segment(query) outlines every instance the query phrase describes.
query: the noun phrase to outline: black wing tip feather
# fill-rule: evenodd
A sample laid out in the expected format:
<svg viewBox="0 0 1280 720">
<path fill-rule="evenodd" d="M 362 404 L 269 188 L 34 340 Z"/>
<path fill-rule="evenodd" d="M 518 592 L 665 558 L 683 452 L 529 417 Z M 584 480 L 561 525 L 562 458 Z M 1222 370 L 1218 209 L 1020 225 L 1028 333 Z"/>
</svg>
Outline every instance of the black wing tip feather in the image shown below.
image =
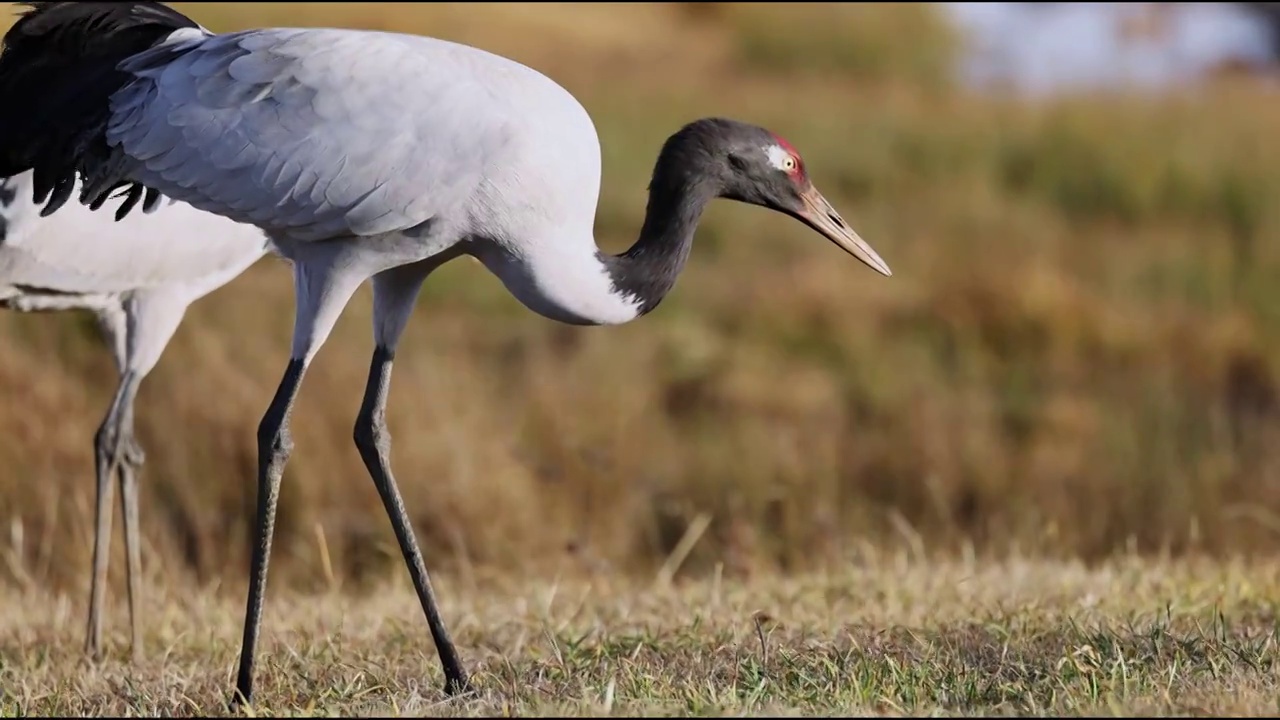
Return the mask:
<svg viewBox="0 0 1280 720">
<path fill-rule="evenodd" d="M 86 180 L 79 201 L 97 210 L 113 190 L 129 188 L 115 218 L 122 219 L 146 195 L 143 212 L 155 209 L 160 193 L 126 179 L 124 157 L 105 143 L 110 97 L 133 77 L 116 69 L 121 61 L 157 45 L 178 29 L 201 27 L 190 18 L 160 2 L 137 0 L 122 2 L 75 2 L 29 0 L 20 2 L 20 16 L 5 35 L 0 57 L 0 166 L 0 177 L 33 170 L 33 200 L 45 204 L 40 214 L 45 217 L 61 208 L 71 198 L 77 174 Z"/>
<path fill-rule="evenodd" d="M 22 20 L 33 22 L 51 14 L 61 14 L 57 22 L 100 21 L 112 20 L 121 22 L 120 29 L 152 24 L 177 29 L 183 27 L 200 27 L 193 20 L 162 2 L 150 0 L 103 1 L 32 0 L 23 0 L 14 4 L 27 9 L 19 13 Z"/>
</svg>

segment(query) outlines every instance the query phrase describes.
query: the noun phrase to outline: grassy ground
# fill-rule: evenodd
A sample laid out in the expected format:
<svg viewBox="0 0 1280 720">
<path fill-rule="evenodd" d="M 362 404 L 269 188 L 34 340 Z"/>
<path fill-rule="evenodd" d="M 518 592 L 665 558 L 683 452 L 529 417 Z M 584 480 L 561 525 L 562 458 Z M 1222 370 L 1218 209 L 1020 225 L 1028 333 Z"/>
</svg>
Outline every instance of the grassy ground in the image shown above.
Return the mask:
<svg viewBox="0 0 1280 720">
<path fill-rule="evenodd" d="M 215 31 L 255 25 L 328 25 L 425 32 L 504 53 L 550 74 L 580 98 L 598 124 L 605 167 L 597 232 L 605 250 L 626 248 L 640 223 L 648 174 L 661 140 L 690 118 L 721 113 L 767 125 L 800 147 L 818 186 L 894 268 L 893 279 L 876 277 L 791 220 L 726 202 L 708 211 L 686 275 L 659 311 L 630 327 L 566 328 L 529 314 L 477 265 L 457 262 L 432 276 L 400 352 L 389 413 L 397 475 L 461 648 L 481 691 L 469 704 L 442 701 L 438 665 L 387 522 L 350 438 L 370 353 L 368 291 L 360 292 L 311 369 L 294 417 L 295 452 L 285 476 L 259 666 L 259 711 L 272 714 L 679 714 L 1169 714 L 1260 714 L 1276 712 L 1275 629 L 1280 521 L 1280 265 L 1280 144 L 1280 95 L 1246 78 L 1214 83 L 1166 97 L 1085 96 L 1035 105 L 970 94 L 947 80 L 956 43 L 925 7 L 911 4 L 595 4 L 179 3 Z M 255 426 L 285 365 L 293 311 L 288 268 L 269 258 L 196 305 L 140 394 L 138 423 L 149 461 L 142 478 L 147 661 L 127 666 L 121 556 L 117 540 L 106 626 L 112 657 L 94 669 L 79 666 L 89 571 L 92 437 L 116 379 L 86 317 L 0 315 L 0 715 L 220 713 L 238 653 L 254 496 Z"/>
<path fill-rule="evenodd" d="M 369 596 L 274 594 L 266 608 L 255 713 L 274 715 L 684 715 L 1104 715 L 1175 714 L 1264 715 L 1277 711 L 1275 598 L 1280 596 L 1280 567 L 1273 563 L 1165 562 L 1121 558 L 1090 568 L 1077 563 L 1020 560 L 1003 562 L 923 561 L 883 554 L 837 571 L 736 582 L 717 577 L 671 585 L 597 577 L 517 583 L 507 578 L 438 580 L 448 617 L 479 694 L 466 702 L 443 698 L 439 665 L 413 593 L 403 586 Z M 225 590 L 148 597 L 146 644 L 149 658 L 137 669 L 111 659 L 92 669 L 78 665 L 81 617 L 76 603 L 43 595 L 0 597 L 0 715 L 223 715 L 238 653 L 242 598 Z M 108 646 L 118 659 L 128 656 L 121 624 Z"/>
<path fill-rule="evenodd" d="M 475 263 L 455 262 L 431 277 L 399 353 L 388 413 L 396 472 L 430 566 L 462 577 L 539 570 L 649 578 L 677 553 L 679 591 L 637 594 L 596 585 L 580 616 L 556 615 L 559 656 L 540 632 L 538 593 L 444 585 L 466 655 L 480 667 L 490 707 L 534 712 L 552 702 L 603 701 L 612 678 L 614 703 L 764 711 L 765 706 L 1034 711 L 1272 709 L 1265 599 L 1277 589 L 1271 566 L 1234 567 L 1226 558 L 1273 556 L 1280 545 L 1280 211 L 1280 94 L 1245 77 L 1204 84 L 1165 97 L 1086 96 L 1035 104 L 971 94 L 946 79 L 955 41 L 923 5 L 593 4 L 192 3 L 181 7 L 215 31 L 255 25 L 327 25 L 425 32 L 498 51 L 546 72 L 578 96 L 598 124 L 605 170 L 596 233 L 606 251 L 625 249 L 640 225 L 648 176 L 661 141 L 690 118 L 723 114 L 767 125 L 800 148 L 817 185 L 895 271 L 879 278 L 791 219 L 725 201 L 708 210 L 685 275 L 659 310 L 629 327 L 563 327 L 527 312 Z M 86 317 L 0 315 L 0 613 L 7 691 L 24 712 L 134 705 L 183 713 L 214 706 L 228 685 L 242 603 L 238 589 L 201 604 L 189 588 L 243 581 L 255 498 L 256 425 L 286 364 L 293 308 L 288 268 L 269 258 L 195 305 L 138 399 L 138 426 L 149 460 L 142 477 L 143 561 L 157 589 L 146 627 L 152 648 L 174 648 L 164 663 L 75 674 L 89 573 L 92 438 L 116 379 Z M 264 701 L 277 708 L 397 702 L 435 711 L 435 664 L 409 595 L 367 597 L 406 575 L 392 533 L 350 437 L 371 353 L 368 289 L 359 292 L 312 367 L 298 400 L 273 552 L 268 636 L 292 641 L 264 649 Z M 869 568 L 809 581 L 806 574 L 904 543 L 920 556 L 1028 557 L 1016 567 L 983 567 L 971 582 L 957 565 Z M 781 620 L 766 664 L 749 618 L 758 605 Z M 1161 568 L 1105 564 L 1126 553 L 1203 560 Z M 111 607 L 121 606 L 123 555 L 116 541 Z M 709 605 L 718 572 L 732 612 Z M 1104 562 L 1092 572 L 1053 561 Z M 558 603 L 587 591 L 565 584 Z M 1230 622 L 1213 624 L 1215 601 Z"/>
</svg>

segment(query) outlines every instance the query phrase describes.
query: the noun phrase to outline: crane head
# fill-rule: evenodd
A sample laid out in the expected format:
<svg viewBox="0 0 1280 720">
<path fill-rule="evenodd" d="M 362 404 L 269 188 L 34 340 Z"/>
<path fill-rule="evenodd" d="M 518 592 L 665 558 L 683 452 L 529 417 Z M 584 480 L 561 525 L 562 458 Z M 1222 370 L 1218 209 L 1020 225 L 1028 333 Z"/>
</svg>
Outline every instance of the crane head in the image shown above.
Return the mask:
<svg viewBox="0 0 1280 720">
<path fill-rule="evenodd" d="M 765 207 L 796 218 L 871 268 L 886 276 L 892 276 L 889 266 L 847 223 L 812 183 L 800 153 L 793 145 L 775 133 L 751 124 L 719 118 L 706 118 L 689 124 L 673 137 L 686 136 L 689 144 L 699 145 L 699 152 L 685 154 L 691 158 L 696 158 L 702 166 L 699 171 L 714 179 L 718 185 L 717 196 Z"/>
</svg>

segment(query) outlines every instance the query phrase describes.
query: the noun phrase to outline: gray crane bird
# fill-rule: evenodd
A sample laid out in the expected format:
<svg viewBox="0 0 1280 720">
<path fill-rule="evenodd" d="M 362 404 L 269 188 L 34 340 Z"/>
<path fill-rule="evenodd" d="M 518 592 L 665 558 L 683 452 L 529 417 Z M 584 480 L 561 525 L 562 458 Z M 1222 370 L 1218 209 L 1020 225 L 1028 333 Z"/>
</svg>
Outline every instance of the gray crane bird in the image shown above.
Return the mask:
<svg viewBox="0 0 1280 720">
<path fill-rule="evenodd" d="M 105 341 L 112 351 L 119 375 L 116 391 L 94 438 L 96 495 L 93 561 L 85 650 L 94 659 L 101 657 L 102 611 L 111 536 L 112 474 L 118 475 L 126 552 L 126 571 L 132 659 L 142 658 L 138 584 L 140 569 L 138 505 L 136 479 L 146 457 L 133 432 L 134 402 L 140 383 L 155 366 L 192 303 L 232 280 L 269 251 L 264 232 L 253 226 L 241 224 L 172 200 L 158 202 L 149 213 L 132 213 L 119 222 L 75 204 L 52 216 L 40 217 L 40 206 L 32 201 L 32 174 L 28 172 L 0 179 L 0 307 L 20 312 L 91 311 Z"/>
<path fill-rule="evenodd" d="M 52 213 L 72 196 L 74 177 L 84 180 L 77 200 L 97 209 L 113 191 L 127 195 L 116 216 L 163 195 L 265 230 L 275 251 L 293 264 L 296 307 L 291 359 L 259 427 L 257 522 L 234 706 L 252 700 L 253 666 L 281 474 L 293 447 L 289 429 L 291 408 L 306 370 L 358 285 L 372 282 L 374 350 L 365 396 L 354 426 L 354 440 L 385 506 L 435 642 L 449 695 L 469 690 L 468 676 L 446 628 L 390 466 L 390 437 L 384 417 L 393 357 L 423 281 L 441 264 L 464 255 L 477 259 L 525 306 L 548 319 L 576 325 L 617 325 L 656 309 L 685 265 L 699 218 L 711 199 L 725 198 L 768 208 L 794 217 L 884 276 L 891 270 L 814 188 L 799 152 L 781 137 L 753 123 L 705 117 L 683 126 L 664 142 L 652 171 L 646 215 L 637 241 L 621 255 L 605 254 L 595 244 L 593 228 L 601 178 L 601 149 L 594 124 L 582 105 L 560 85 L 527 66 L 479 49 L 429 37 L 347 29 L 267 28 L 215 34 L 168 7 L 154 2 L 86 3 L 36 2 L 8 32 L 0 58 L 0 97 L 21 99 L 0 109 L 0 136 L 25 140 L 0 155 L 0 174 L 34 171 L 34 199 Z"/>
</svg>

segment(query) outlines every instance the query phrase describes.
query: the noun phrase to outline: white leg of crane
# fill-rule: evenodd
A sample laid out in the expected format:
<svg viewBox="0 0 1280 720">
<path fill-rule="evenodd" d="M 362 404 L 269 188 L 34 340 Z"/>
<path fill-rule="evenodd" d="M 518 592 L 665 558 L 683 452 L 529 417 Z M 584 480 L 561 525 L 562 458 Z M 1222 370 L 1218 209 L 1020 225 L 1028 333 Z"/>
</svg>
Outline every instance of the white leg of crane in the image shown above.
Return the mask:
<svg viewBox="0 0 1280 720">
<path fill-rule="evenodd" d="M 103 335 L 112 350 L 120 375 L 118 387 L 94 440 L 97 492 L 94 572 L 91 588 L 89 628 L 85 649 L 94 658 L 101 655 L 101 607 L 104 595 L 110 543 L 112 475 L 119 477 L 126 550 L 126 578 L 130 620 L 131 657 L 136 663 L 142 657 L 139 578 L 141 572 L 137 489 L 136 478 L 146 457 L 134 434 L 134 404 L 139 384 L 154 367 L 182 319 L 188 301 L 179 291 L 163 290 L 135 291 L 121 303 L 105 306 L 96 312 Z"/>
<path fill-rule="evenodd" d="M 126 574 L 130 621 L 131 658 L 135 663 L 142 660 L 140 598 L 141 558 L 137 479 L 146 456 L 137 440 L 134 427 L 134 401 L 138 386 L 155 366 L 180 324 L 190 299 L 178 288 L 134 292 L 124 305 L 129 325 L 123 374 L 132 381 L 129 394 L 123 399 L 111 449 L 111 461 L 118 469 L 126 550 Z"/>
<path fill-rule="evenodd" d="M 113 489 L 107 451 L 108 447 L 106 433 L 118 416 L 120 407 L 131 392 L 131 383 L 124 373 L 127 328 L 128 324 L 123 307 L 118 303 L 108 303 L 96 309 L 95 314 L 101 332 L 107 344 L 111 349 L 120 373 L 120 380 L 106 415 L 95 436 L 95 453 L 96 487 L 94 544 L 88 619 L 86 631 L 85 652 L 91 659 L 97 660 L 101 654 L 101 615 L 109 556 L 111 529 L 111 497 Z"/>
</svg>

